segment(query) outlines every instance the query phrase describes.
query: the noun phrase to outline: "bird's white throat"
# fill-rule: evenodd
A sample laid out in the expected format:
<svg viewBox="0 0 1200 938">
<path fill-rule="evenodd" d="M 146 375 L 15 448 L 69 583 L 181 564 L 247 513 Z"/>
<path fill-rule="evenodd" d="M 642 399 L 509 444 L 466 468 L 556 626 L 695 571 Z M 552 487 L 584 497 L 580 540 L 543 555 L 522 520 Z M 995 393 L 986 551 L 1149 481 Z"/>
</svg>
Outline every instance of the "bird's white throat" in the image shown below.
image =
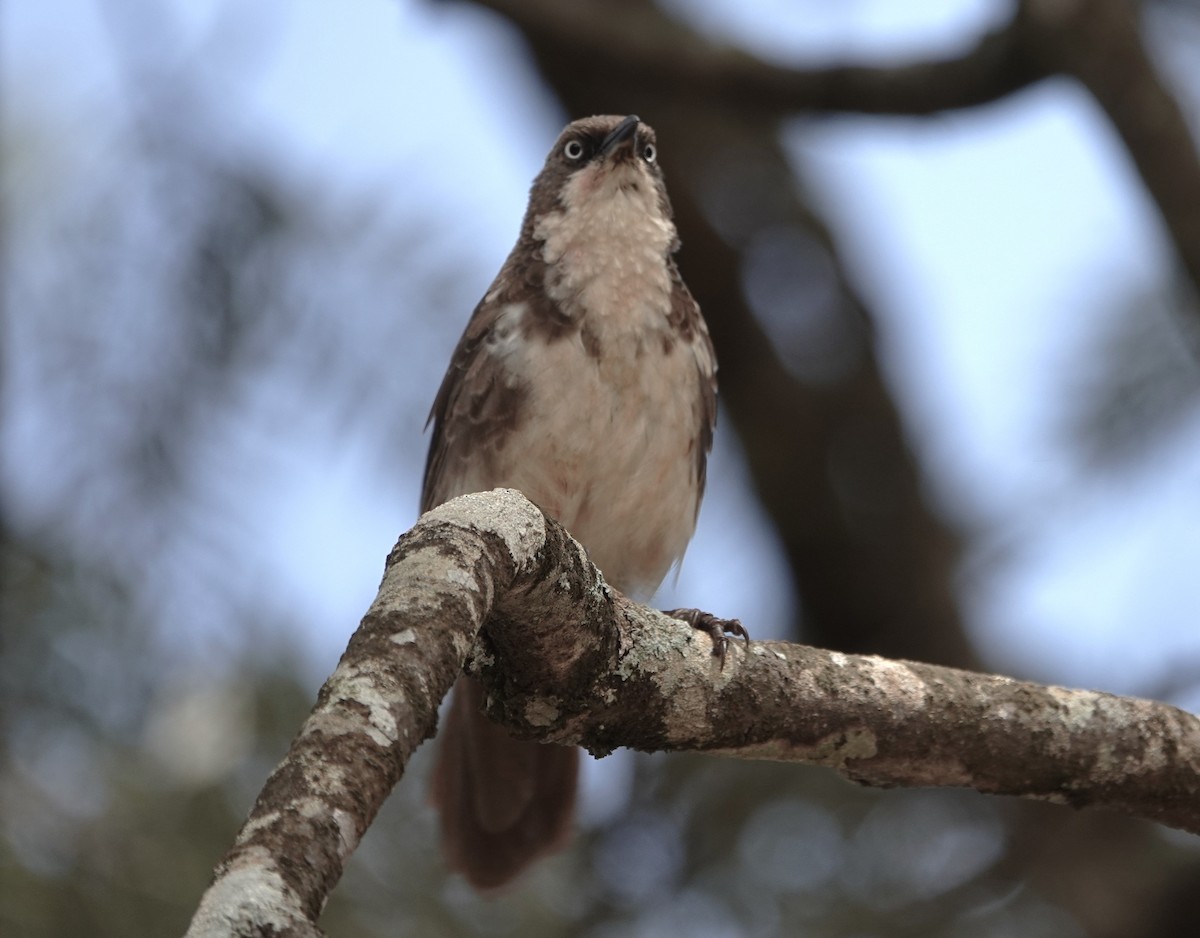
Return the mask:
<svg viewBox="0 0 1200 938">
<path fill-rule="evenodd" d="M 602 164 L 576 172 L 563 189 L 561 209 L 542 216 L 535 225 L 534 236 L 543 243 L 542 254 L 548 268 L 546 291 L 567 316 L 588 316 L 604 329 L 640 328 L 661 317 L 669 305 L 671 281 L 667 258 L 676 236 L 674 224 L 663 213 L 654 182 L 636 164 L 611 166 Z"/>
</svg>

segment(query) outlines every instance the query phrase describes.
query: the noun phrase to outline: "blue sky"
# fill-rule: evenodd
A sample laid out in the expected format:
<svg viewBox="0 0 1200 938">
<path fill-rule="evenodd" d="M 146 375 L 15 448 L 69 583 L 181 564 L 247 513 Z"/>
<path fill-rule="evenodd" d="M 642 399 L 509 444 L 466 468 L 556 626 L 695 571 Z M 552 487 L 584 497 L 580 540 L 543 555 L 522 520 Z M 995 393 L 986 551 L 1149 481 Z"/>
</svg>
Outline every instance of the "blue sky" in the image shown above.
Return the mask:
<svg viewBox="0 0 1200 938">
<path fill-rule="evenodd" d="M 1101 115 L 1079 89 L 1059 81 L 984 110 L 920 121 L 845 119 L 789 125 L 784 136 L 834 219 L 846 256 L 881 317 L 881 355 L 933 480 L 964 521 L 1012 524 L 1022 549 L 982 580 L 964 577 L 965 603 L 975 635 L 995 660 L 1057 682 L 1132 692 L 1152 687 L 1169 660 L 1200 660 L 1200 580 L 1193 575 L 1200 547 L 1200 429 L 1195 420 L 1179 441 L 1130 474 L 1079 483 L 1054 436 L 1065 371 L 1100 322 L 1104 301 L 1120 291 L 1151 290 L 1164 274 L 1163 236 L 1158 219 Z M 523 59 L 520 41 L 500 20 L 469 6 L 371 0 L 223 3 L 176 0 L 165 5 L 177 27 L 154 52 L 186 61 L 218 45 L 238 66 L 225 84 L 216 79 L 228 146 L 270 156 L 330 191 L 406 211 L 423 204 L 463 213 L 463 296 L 481 294 L 515 238 L 529 182 L 565 118 Z M 375 590 L 383 557 L 397 534 L 394 517 L 414 518 L 419 479 L 380 479 L 365 440 L 330 454 L 297 440 L 286 484 L 245 491 L 246 510 L 271 537 L 251 550 L 277 587 L 277 602 L 303 608 L 318 669 L 335 656 Z M 889 61 L 961 48 L 1008 9 L 1007 3 L 865 1 L 848 4 L 671 0 L 703 27 L 783 63 L 875 55 Z M 96 4 L 86 0 L 0 7 L 5 94 L 21 108 L 41 108 L 80 125 L 91 146 L 102 147 L 106 124 L 121 115 L 121 92 Z M 735 447 L 720 438 L 699 531 L 669 604 L 697 605 L 741 616 L 757 637 L 773 635 L 793 598 L 780 591 L 780 564 L 737 479 L 743 471 Z M 13 472 L 27 492 L 37 488 L 17 452 Z M 398 428 L 423 449 L 420 424 Z"/>
</svg>

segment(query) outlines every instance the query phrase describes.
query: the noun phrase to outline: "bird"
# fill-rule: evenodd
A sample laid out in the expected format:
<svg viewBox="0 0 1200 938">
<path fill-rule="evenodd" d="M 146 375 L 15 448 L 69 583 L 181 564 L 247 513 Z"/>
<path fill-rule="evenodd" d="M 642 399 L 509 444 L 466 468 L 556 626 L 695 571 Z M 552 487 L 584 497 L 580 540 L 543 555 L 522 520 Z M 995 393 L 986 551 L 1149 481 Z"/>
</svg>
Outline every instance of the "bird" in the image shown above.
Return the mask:
<svg viewBox="0 0 1200 938">
<path fill-rule="evenodd" d="M 518 489 L 577 538 L 610 585 L 629 596 L 648 598 L 682 556 L 693 534 L 705 483 L 717 412 L 716 355 L 705 322 L 673 259 L 680 245 L 660 163 L 656 133 L 637 116 L 599 115 L 572 121 L 559 135 L 532 185 L 518 240 L 464 328 L 430 412 L 432 432 L 423 482 L 422 512 L 462 494 L 502 487 Z M 580 758 L 578 748 L 518 740 L 482 714 L 483 690 L 473 678 L 459 677 L 439 737 L 429 799 L 439 811 L 442 849 L 448 867 L 484 893 L 504 887 L 538 859 L 564 848 L 571 835 Z M 684 615 L 714 636 L 714 654 L 721 632 Z"/>
</svg>

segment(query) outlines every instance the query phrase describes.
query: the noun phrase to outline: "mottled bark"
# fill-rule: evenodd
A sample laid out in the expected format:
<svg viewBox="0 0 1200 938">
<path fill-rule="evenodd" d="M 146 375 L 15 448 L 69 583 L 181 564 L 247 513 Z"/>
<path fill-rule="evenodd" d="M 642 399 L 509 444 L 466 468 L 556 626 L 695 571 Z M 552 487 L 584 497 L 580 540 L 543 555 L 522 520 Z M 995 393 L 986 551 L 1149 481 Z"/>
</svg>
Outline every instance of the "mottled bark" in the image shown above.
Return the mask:
<svg viewBox="0 0 1200 938">
<path fill-rule="evenodd" d="M 722 666 L 706 633 L 632 601 L 610 589 L 564 529 L 513 490 L 458 497 L 424 516 L 393 550 L 378 594 L 284 760 L 271 775 L 196 914 L 188 935 L 315 935 L 320 910 L 359 841 L 420 743 L 435 732 L 438 705 L 464 663 L 490 690 L 489 712 L 521 736 L 583 745 L 599 756 L 623 746 L 650 751 L 695 751 L 829 766 L 853 781 L 875 785 L 961 786 L 1070 804 L 1105 806 L 1200 833 L 1200 719 L 1165 704 L 1043 686 L 934 666 L 844 654 L 779 642 L 733 644 Z"/>
</svg>

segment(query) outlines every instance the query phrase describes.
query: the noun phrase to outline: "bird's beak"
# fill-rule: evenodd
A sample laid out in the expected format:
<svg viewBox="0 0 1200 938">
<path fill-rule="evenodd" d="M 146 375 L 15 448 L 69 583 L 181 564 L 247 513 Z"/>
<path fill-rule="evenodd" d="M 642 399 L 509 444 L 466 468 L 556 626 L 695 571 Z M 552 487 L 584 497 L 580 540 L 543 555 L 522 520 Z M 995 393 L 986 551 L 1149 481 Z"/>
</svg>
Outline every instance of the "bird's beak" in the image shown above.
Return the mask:
<svg viewBox="0 0 1200 938">
<path fill-rule="evenodd" d="M 632 139 L 640 122 L 640 118 L 636 115 L 630 115 L 623 120 L 604 138 L 599 149 L 600 158 L 606 158 L 628 140 Z"/>
</svg>

